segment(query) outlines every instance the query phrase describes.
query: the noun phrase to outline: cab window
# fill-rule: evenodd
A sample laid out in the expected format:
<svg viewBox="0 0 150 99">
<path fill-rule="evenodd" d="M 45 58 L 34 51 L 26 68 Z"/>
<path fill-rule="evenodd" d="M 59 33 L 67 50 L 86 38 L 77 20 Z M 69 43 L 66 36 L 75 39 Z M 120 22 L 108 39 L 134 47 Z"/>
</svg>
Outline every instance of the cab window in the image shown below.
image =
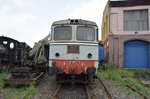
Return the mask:
<svg viewBox="0 0 150 99">
<path fill-rule="evenodd" d="M 72 35 L 72 31 L 71 27 L 67 26 L 62 26 L 64 27 L 55 27 L 54 30 L 54 40 L 71 40 Z"/>
<path fill-rule="evenodd" d="M 93 27 L 90 27 L 80 26 L 78 27 L 77 28 L 77 40 L 84 41 L 94 41 L 95 39 L 95 31 Z"/>
</svg>

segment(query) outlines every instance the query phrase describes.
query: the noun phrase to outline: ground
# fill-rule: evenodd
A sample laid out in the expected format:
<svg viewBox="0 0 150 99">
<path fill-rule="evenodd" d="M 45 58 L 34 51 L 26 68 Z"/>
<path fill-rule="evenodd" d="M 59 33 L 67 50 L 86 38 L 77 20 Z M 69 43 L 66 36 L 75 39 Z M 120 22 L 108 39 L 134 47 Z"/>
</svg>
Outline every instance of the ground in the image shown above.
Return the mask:
<svg viewBox="0 0 150 99">
<path fill-rule="evenodd" d="M 150 88 L 141 84 L 141 79 L 139 75 L 142 74 L 149 73 L 150 71 L 148 70 L 122 70 L 114 68 L 115 67 L 107 63 L 107 66 L 105 66 L 105 69 L 101 68 L 97 73 L 101 78 L 105 84 L 108 89 L 111 93 L 113 95 L 114 99 L 142 99 L 142 97 L 135 92 L 134 92 L 126 86 L 124 82 L 127 80 L 134 85 L 132 86 L 139 89 L 138 90 L 145 94 L 146 96 L 150 97 Z M 14 86 L 10 86 L 6 88 L 3 88 L 3 79 L 9 77 L 11 73 L 5 72 L 1 73 L 0 74 L 0 99 L 5 99 L 3 98 L 10 99 L 22 99 L 25 95 L 26 97 L 26 99 L 49 99 L 56 88 L 58 84 L 56 80 L 54 75 L 52 75 L 46 74 L 42 81 L 36 86 L 28 85 L 30 86 L 22 86 L 18 87 Z M 97 99 L 102 96 L 102 93 L 97 82 L 97 80 L 89 85 L 91 88 L 91 92 L 94 98 L 95 99 Z M 118 70 L 122 72 L 128 76 L 127 78 L 122 78 L 120 74 L 119 75 Z M 148 76 L 147 80 L 150 80 Z M 80 98 L 83 99 L 85 98 Z M 138 73 L 138 77 L 137 75 Z"/>
</svg>

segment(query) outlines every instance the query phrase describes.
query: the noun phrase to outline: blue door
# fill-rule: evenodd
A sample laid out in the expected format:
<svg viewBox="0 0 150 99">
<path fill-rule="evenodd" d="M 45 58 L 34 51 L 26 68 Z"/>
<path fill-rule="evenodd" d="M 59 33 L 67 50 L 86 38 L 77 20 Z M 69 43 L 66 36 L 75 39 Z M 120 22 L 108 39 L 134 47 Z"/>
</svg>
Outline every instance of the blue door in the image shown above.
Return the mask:
<svg viewBox="0 0 150 99">
<path fill-rule="evenodd" d="M 124 68 L 149 68 L 149 45 L 148 43 L 143 41 L 136 40 L 134 41 L 129 41 L 124 44 Z"/>
<path fill-rule="evenodd" d="M 104 49 L 102 45 L 100 43 L 99 45 L 99 65 L 101 65 L 103 63 L 104 59 Z"/>
</svg>

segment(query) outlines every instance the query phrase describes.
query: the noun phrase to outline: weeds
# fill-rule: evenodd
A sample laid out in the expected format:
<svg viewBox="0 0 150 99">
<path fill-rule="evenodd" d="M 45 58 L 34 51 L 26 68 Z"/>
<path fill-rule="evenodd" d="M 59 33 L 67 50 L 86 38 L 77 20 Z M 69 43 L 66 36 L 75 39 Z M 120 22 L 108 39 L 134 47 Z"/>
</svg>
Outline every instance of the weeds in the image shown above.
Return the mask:
<svg viewBox="0 0 150 99">
<path fill-rule="evenodd" d="M 37 89 L 33 86 L 32 85 L 30 86 L 18 86 L 20 87 L 14 86 L 10 86 L 6 88 L 3 88 L 3 79 L 5 79 L 9 77 L 10 77 L 11 74 L 7 72 L 2 72 L 4 73 L 0 73 L 0 94 L 2 94 L 3 95 L 5 99 L 22 99 L 23 96 L 26 96 L 26 99 L 31 99 L 31 97 L 32 97 L 37 93 Z"/>
<path fill-rule="evenodd" d="M 135 88 L 141 92 L 142 92 L 147 95 L 150 96 L 150 89 L 145 87 L 138 82 L 140 81 L 136 81 L 138 80 L 132 78 L 132 76 L 136 73 L 142 73 L 149 72 L 149 70 L 140 70 L 128 69 L 122 70 L 124 69 L 120 70 L 119 68 L 120 72 L 123 72 L 123 74 L 127 75 L 127 78 L 122 78 L 118 71 L 118 70 L 115 65 L 106 63 L 107 64 L 103 64 L 100 68 L 97 73 L 99 77 L 100 75 L 101 79 L 110 80 L 112 81 L 121 87 L 123 88 L 121 89 L 128 89 L 126 88 L 126 84 L 125 84 L 127 80 L 134 88 Z"/>
<path fill-rule="evenodd" d="M 3 72 L 1 73 L 0 74 L 0 93 L 2 91 L 3 83 L 3 79 L 5 79 L 9 77 L 10 77 L 10 73 L 8 72 Z"/>
</svg>

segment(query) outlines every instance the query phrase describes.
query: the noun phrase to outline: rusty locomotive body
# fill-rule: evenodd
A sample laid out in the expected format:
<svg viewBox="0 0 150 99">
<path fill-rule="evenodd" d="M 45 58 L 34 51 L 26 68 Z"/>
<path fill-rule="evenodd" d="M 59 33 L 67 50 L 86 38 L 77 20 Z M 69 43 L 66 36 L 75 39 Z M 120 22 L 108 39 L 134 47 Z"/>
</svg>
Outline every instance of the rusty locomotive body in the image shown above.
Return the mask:
<svg viewBox="0 0 150 99">
<path fill-rule="evenodd" d="M 89 81 L 96 72 L 96 71 L 98 67 L 98 28 L 95 22 L 85 20 L 77 19 L 67 19 L 69 20 L 65 20 L 57 21 L 52 24 L 51 31 L 50 43 L 49 50 L 49 72 L 57 75 L 58 78 L 60 82 L 70 82 L 81 83 L 81 82 L 85 83 L 89 82 Z"/>
</svg>

